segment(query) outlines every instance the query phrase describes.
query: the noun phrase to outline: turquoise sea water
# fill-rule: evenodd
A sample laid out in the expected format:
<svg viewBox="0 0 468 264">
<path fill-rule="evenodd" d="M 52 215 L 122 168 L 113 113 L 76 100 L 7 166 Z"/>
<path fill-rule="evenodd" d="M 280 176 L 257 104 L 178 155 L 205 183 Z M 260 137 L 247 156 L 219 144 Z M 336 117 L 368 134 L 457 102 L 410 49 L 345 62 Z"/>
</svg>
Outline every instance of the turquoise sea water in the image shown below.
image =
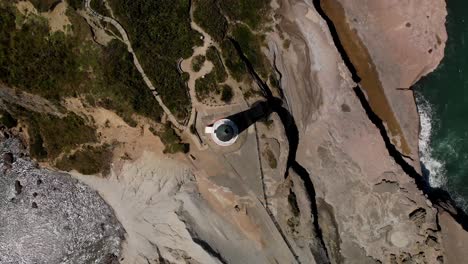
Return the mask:
<svg viewBox="0 0 468 264">
<path fill-rule="evenodd" d="M 448 9 L 447 28 L 449 37 L 445 53 L 445 57 L 438 69 L 415 85 L 416 96 L 421 119 L 421 130 L 420 141 L 421 161 L 427 169 L 426 173 L 432 186 L 442 187 L 450 192 L 461 207 L 468 213 L 468 0 L 447 0 Z"/>
</svg>

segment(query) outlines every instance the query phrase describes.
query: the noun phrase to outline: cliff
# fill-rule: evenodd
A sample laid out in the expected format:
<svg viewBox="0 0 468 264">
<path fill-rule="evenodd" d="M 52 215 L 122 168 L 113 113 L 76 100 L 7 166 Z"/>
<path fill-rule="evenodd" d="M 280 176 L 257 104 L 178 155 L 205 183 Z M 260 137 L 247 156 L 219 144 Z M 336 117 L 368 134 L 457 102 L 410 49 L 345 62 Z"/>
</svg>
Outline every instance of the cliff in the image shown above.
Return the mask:
<svg viewBox="0 0 468 264">
<path fill-rule="evenodd" d="M 395 0 L 391 1 L 354 1 L 324 0 L 319 2 L 326 15 L 332 20 L 341 43 L 354 67 L 355 75 L 359 77 L 361 86 L 366 92 L 371 107 L 385 123 L 388 132 L 393 142 L 415 167 L 419 169 L 418 137 L 419 129 L 418 115 L 411 86 L 417 82 L 421 77 L 433 71 L 443 58 L 447 33 L 445 27 L 445 19 L 447 14 L 445 0 L 435 1 L 428 4 L 424 1 L 415 1 L 407 2 Z"/>
<path fill-rule="evenodd" d="M 296 159 L 309 172 L 317 193 L 316 199 L 319 221 L 330 261 L 334 263 L 403 263 L 410 260 L 416 263 L 455 263 L 466 255 L 459 249 L 466 239 L 466 231 L 462 227 L 465 221 L 460 210 L 450 215 L 438 205 L 432 203 L 437 197 L 420 177 L 418 146 L 419 123 L 413 93 L 409 88 L 420 78 L 435 69 L 442 58 L 447 37 L 444 24 L 446 13 L 444 1 L 437 1 L 428 5 L 420 2 L 384 1 L 316 1 L 312 4 L 300 1 L 282 1 L 279 9 L 282 15 L 280 25 L 291 41 L 290 49 L 276 49 L 276 65 L 283 75 L 282 83 L 288 103 L 299 127 L 300 141 Z M 270 37 L 270 47 L 281 45 L 281 33 Z M 340 239 L 330 244 L 330 240 L 337 239 L 336 233 Z M 454 230 L 461 232 L 452 238 Z M 305 111 L 298 107 L 308 106 Z"/>
<path fill-rule="evenodd" d="M 325 1 L 280 0 L 237 1 L 196 0 L 188 13 L 185 5 L 177 9 L 181 17 L 175 18 L 168 2 L 152 2 L 147 5 L 111 1 L 103 6 L 87 0 L 85 10 L 76 11 L 71 23 L 82 27 L 89 45 L 106 45 L 105 34 L 114 41 L 105 54 L 119 58 L 95 67 L 88 81 L 100 74 L 100 66 L 117 79 L 101 87 L 107 91 L 90 101 L 92 82 L 82 85 L 83 91 L 53 101 L 45 96 L 51 90 L 44 87 L 43 94 L 9 83 L 0 85 L 1 119 L 17 117 L 1 141 L 0 177 L 5 191 L 0 203 L 10 214 L 0 214 L 10 222 L 19 215 L 28 216 L 22 219 L 39 219 L 43 222 L 14 223 L 21 234 L 31 233 L 34 240 L 43 237 L 58 245 L 44 250 L 35 242 L 24 256 L 9 248 L 15 235 L 9 228 L 8 237 L 0 240 L 0 251 L 10 262 L 29 261 L 37 251 L 44 260 L 54 263 L 68 254 L 62 247 L 73 248 L 73 260 L 94 258 L 95 263 L 279 263 L 459 263 L 465 259 L 463 248 L 468 238 L 465 219 L 448 197 L 429 188 L 420 175 L 418 151 L 418 118 L 412 92 L 409 87 L 436 67 L 442 58 L 446 37 L 444 25 L 446 11 L 442 0 L 430 4 L 420 1 L 359 1 L 335 0 Z M 190 109 L 187 125 L 167 116 L 173 110 L 152 108 L 168 97 L 158 95 L 159 89 L 172 78 L 190 90 L 176 108 Z M 229 118 L 235 121 L 241 131 L 236 142 L 228 147 L 217 146 L 203 129 L 221 118 Z M 64 132 L 93 131 L 93 138 L 69 142 L 57 149 L 51 148 L 61 141 L 66 116 L 79 126 Z M 29 151 L 41 147 L 55 152 L 42 160 L 43 169 L 37 168 L 20 146 L 17 136 L 29 143 Z M 167 55 L 153 50 L 166 47 L 171 56 L 163 61 L 174 62 L 184 52 L 176 70 L 184 72 L 182 82 L 170 71 L 160 74 L 175 65 L 162 63 L 153 69 L 146 64 Z M 179 23 L 176 31 L 160 25 L 169 21 L 154 18 L 155 6 Z M 134 34 L 148 26 L 169 39 L 148 41 L 159 34 Z M 230 87 L 231 97 L 228 101 L 220 100 L 219 85 Z M 72 176 L 53 172 L 51 167 L 64 163 Z M 72 233 L 68 228 L 54 228 L 55 238 L 49 237 L 49 226 L 58 227 L 73 221 Z M 94 146 L 106 147 L 105 155 L 85 152 Z M 51 212 L 58 209 L 72 214 L 53 218 Z M 85 170 L 89 164 L 100 164 L 96 171 Z M 39 188 L 33 180 L 38 176 L 45 180 Z M 108 29 L 110 21 L 121 30 Z M 177 42 L 189 35 L 190 42 Z M 88 231 L 83 235 L 76 232 L 76 228 Z M 81 239 L 89 236 L 89 242 L 81 244 Z M 24 238 L 21 245 L 31 245 Z M 105 104 L 105 99 L 118 102 Z M 58 184 L 65 192 L 56 191 Z M 172 130 L 167 119 L 175 125 Z"/>
</svg>

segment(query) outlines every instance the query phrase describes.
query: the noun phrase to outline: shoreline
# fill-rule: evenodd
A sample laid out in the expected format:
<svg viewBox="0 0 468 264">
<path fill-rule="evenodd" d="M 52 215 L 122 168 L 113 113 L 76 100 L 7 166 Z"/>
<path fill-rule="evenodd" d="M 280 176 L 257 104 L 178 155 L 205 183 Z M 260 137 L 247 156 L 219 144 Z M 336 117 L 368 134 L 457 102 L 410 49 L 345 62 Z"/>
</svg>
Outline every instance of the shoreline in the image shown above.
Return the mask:
<svg viewBox="0 0 468 264">
<path fill-rule="evenodd" d="M 318 0 L 325 14 L 331 22 L 334 27 L 338 38 L 334 40 L 340 42 L 335 44 L 344 60 L 348 60 L 346 64 L 353 75 L 353 79 L 358 79 L 366 80 L 361 76 L 362 72 L 369 73 L 369 69 L 364 70 L 360 69 L 365 63 L 359 62 L 355 64 L 354 62 L 359 59 L 367 59 L 367 65 L 375 65 L 370 56 L 355 53 L 360 52 L 368 52 L 367 48 L 362 42 L 357 34 L 356 30 L 352 30 L 346 19 L 347 17 L 341 4 L 336 0 Z M 424 177 L 423 173 L 417 170 L 413 163 L 419 164 L 422 160 L 419 156 L 419 138 L 421 131 L 421 115 L 417 112 L 418 120 L 418 140 L 417 144 L 418 152 L 418 159 L 409 163 L 406 156 L 402 152 L 397 156 L 392 155 L 395 160 L 402 168 L 409 177 L 415 180 L 415 184 L 419 190 L 423 192 L 435 208 L 438 209 L 438 214 L 449 213 L 455 222 L 461 225 L 464 230 L 468 230 L 468 215 L 461 207 L 458 196 L 450 193 L 444 188 L 430 186 L 430 181 Z M 394 144 L 391 132 L 388 128 L 388 123 L 373 106 L 369 94 L 363 100 L 366 100 L 374 113 L 382 121 L 387 133 L 386 137 Z M 416 100 L 416 95 L 412 92 L 413 101 L 417 111 L 418 108 Z M 325 2 L 332 5 L 327 8 L 322 5 Z M 368 92 L 363 83 L 362 90 Z M 413 83 L 412 87 L 421 80 L 419 79 Z M 382 88 L 382 95 L 388 100 Z M 396 150 L 400 150 L 397 145 L 393 144 Z M 337 12 L 337 7 L 341 9 L 342 13 Z M 385 109 L 390 111 L 394 115 L 395 113 L 390 109 Z"/>
<path fill-rule="evenodd" d="M 355 80 L 362 88 L 366 93 L 367 99 L 373 110 L 384 122 L 393 144 L 406 156 L 411 156 L 412 152 L 409 144 L 402 129 L 390 104 L 379 76 L 379 73 L 366 45 L 365 45 L 355 29 L 352 29 L 347 20 L 347 16 L 343 6 L 336 0 L 323 0 L 319 2 L 324 12 L 333 22 L 342 45 L 356 71 L 356 74 L 360 80 Z"/>
</svg>

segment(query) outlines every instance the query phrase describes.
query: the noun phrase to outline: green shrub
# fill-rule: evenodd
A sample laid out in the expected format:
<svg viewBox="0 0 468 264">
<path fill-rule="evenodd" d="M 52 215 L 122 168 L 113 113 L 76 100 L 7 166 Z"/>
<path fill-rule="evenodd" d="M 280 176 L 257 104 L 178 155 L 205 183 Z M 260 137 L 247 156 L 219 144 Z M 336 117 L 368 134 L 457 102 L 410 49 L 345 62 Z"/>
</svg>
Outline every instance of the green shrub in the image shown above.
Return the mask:
<svg viewBox="0 0 468 264">
<path fill-rule="evenodd" d="M 254 29 L 258 29 L 264 22 L 268 20 L 268 15 L 270 8 L 270 0 L 222 0 L 219 6 L 221 7 L 224 12 L 228 16 L 231 21 L 241 21 L 245 23 Z"/>
<path fill-rule="evenodd" d="M 206 59 L 206 57 L 202 55 L 196 55 L 192 60 L 192 67 L 193 71 L 198 72 L 200 71 L 204 64 Z"/>
<path fill-rule="evenodd" d="M 216 81 L 215 74 L 214 72 L 210 72 L 210 73 L 206 75 L 202 78 L 198 78 L 195 83 L 195 89 L 196 95 L 198 100 L 201 101 L 205 99 L 214 93 L 219 93 L 218 83 Z"/>
<path fill-rule="evenodd" d="M 66 171 L 76 170 L 81 173 L 87 175 L 102 173 L 105 175 L 110 171 L 110 166 L 112 158 L 112 148 L 108 145 L 94 147 L 92 146 L 87 146 L 80 150 L 79 150 L 72 154 L 63 157 L 57 161 L 55 165 L 58 169 Z"/>
<path fill-rule="evenodd" d="M 217 0 L 195 0 L 195 6 L 193 15 L 194 17 L 194 21 L 199 25 L 216 41 L 221 42 L 224 38 L 227 32 L 228 24 L 225 18 L 221 13 L 219 9 L 217 4 Z"/>
<path fill-rule="evenodd" d="M 227 74 L 220 54 L 216 47 L 212 46 L 210 46 L 207 51 L 206 54 L 207 59 L 211 61 L 212 62 L 214 67 L 213 70 L 215 74 L 217 83 L 221 83 L 227 80 Z"/>
<path fill-rule="evenodd" d="M 164 153 L 170 153 L 172 154 L 180 152 L 183 153 L 188 153 L 189 151 L 189 144 L 183 143 L 181 142 L 181 138 L 177 135 L 174 129 L 168 124 L 166 124 L 163 129 L 163 131 L 159 133 L 159 136 L 161 140 L 165 146 Z"/>
<path fill-rule="evenodd" d="M 104 107 L 115 111 L 121 116 L 131 125 L 136 125 L 131 117 L 134 112 L 159 122 L 162 112 L 162 110 L 149 89 L 144 82 L 140 74 L 134 66 L 132 60 L 132 56 L 127 50 L 125 45 L 113 39 L 103 50 L 102 61 L 102 83 L 95 88 L 93 92 L 98 98 L 98 104 Z"/>
<path fill-rule="evenodd" d="M 157 89 L 168 108 L 179 118 L 184 118 L 188 116 L 190 104 L 190 100 L 187 92 L 186 85 L 180 73 L 178 72 L 177 63 L 180 58 L 189 58 L 193 52 L 192 47 L 201 45 L 200 34 L 191 29 L 189 12 L 190 8 L 190 0 L 160 0 L 156 1 L 134 0 L 111 0 L 110 3 L 118 19 L 123 25 L 126 28 L 135 51 L 146 73 Z"/>
<path fill-rule="evenodd" d="M 79 69 L 79 65 L 76 57 L 71 51 L 76 48 L 76 44 L 72 38 L 68 38 L 61 32 L 57 32 L 50 34 L 47 22 L 45 19 L 34 17 L 27 20 L 18 30 L 15 23 L 16 13 L 14 8 L 8 5 L 0 5 L 0 77 L 2 81 L 11 86 L 15 86 L 24 90 L 44 96 L 46 98 L 56 101 L 65 96 L 71 96 L 82 90 L 79 84 L 83 74 Z"/>
<path fill-rule="evenodd" d="M 231 87 L 228 85 L 223 85 L 221 89 L 221 100 L 224 102 L 229 103 L 232 99 L 234 94 L 233 91 L 232 87 Z"/>
<path fill-rule="evenodd" d="M 97 138 L 93 127 L 86 125 L 83 119 L 74 113 L 70 113 L 62 119 L 51 115 L 32 113 L 28 122 L 33 126 L 27 131 L 38 129 L 41 139 L 42 137 L 43 145 L 47 153 L 48 158 L 56 158 L 60 153 L 65 152 L 81 144 L 91 142 L 96 142 Z"/>
<path fill-rule="evenodd" d="M 262 77 L 266 78 L 268 75 L 267 65 L 268 65 L 267 59 L 261 50 L 261 48 L 263 41 L 262 37 L 255 34 L 247 27 L 243 25 L 238 25 L 233 28 L 232 35 L 234 39 L 238 42 L 244 54 L 250 62 L 258 74 Z"/>
<path fill-rule="evenodd" d="M 247 73 L 247 69 L 244 63 L 239 56 L 235 48 L 232 43 L 228 40 L 224 40 L 221 44 L 222 54 L 225 60 L 226 66 L 234 79 L 238 81 L 241 81 L 245 78 Z"/>
<path fill-rule="evenodd" d="M 56 4 L 60 0 L 30 0 L 30 1 L 39 12 L 46 12 L 50 10 L 52 6 Z"/>
<path fill-rule="evenodd" d="M 98 13 L 104 16 L 110 16 L 109 10 L 107 8 L 104 2 L 104 0 L 91 0 L 91 2 L 90 4 L 92 9 Z"/>
<path fill-rule="evenodd" d="M 84 0 L 67 0 L 67 1 L 69 5 L 70 6 L 74 9 L 76 10 L 78 9 L 82 9 L 84 4 Z"/>
</svg>

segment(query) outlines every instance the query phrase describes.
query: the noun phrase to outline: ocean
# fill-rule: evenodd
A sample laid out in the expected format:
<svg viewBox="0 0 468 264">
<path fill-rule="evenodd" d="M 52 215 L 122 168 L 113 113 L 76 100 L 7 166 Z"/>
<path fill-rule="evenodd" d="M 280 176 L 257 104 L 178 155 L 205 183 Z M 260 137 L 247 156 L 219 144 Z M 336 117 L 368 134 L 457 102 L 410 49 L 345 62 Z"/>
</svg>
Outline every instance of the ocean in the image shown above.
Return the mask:
<svg viewBox="0 0 468 264">
<path fill-rule="evenodd" d="M 468 1 L 462 0 L 447 0 L 448 14 L 447 20 L 448 40 L 444 58 L 437 70 L 417 83 L 414 87 L 421 124 L 421 131 L 419 140 L 421 160 L 424 168 L 424 173 L 433 187 L 440 187 L 446 189 L 464 211 L 468 213 L 468 22 Z"/>
</svg>

